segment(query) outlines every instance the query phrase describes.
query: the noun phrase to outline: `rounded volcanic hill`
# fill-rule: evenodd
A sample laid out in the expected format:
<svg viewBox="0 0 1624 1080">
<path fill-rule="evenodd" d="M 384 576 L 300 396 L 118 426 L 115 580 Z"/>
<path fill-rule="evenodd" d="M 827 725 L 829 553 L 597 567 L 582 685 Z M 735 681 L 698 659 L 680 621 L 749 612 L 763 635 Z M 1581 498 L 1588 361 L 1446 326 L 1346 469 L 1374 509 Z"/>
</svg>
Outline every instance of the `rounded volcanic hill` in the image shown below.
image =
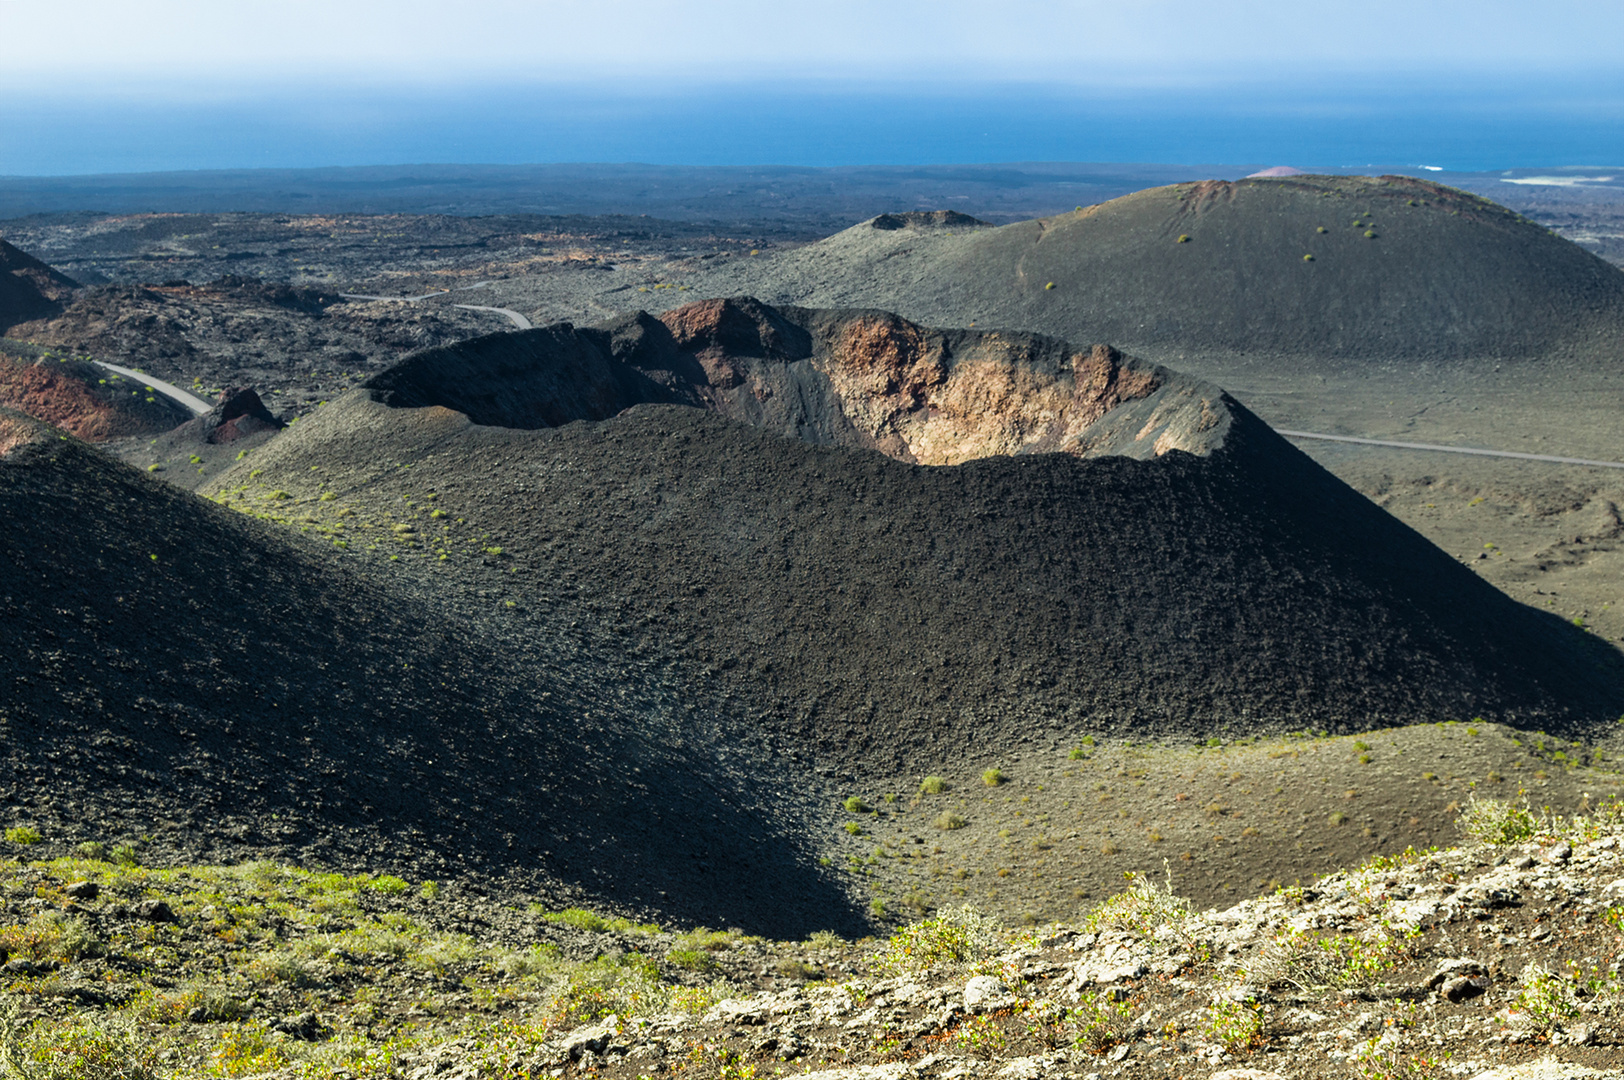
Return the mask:
<svg viewBox="0 0 1624 1080">
<path fill-rule="evenodd" d="M 443 589 L 421 589 L 382 559 L 373 564 L 225 509 L 157 480 L 23 414 L 0 408 L 0 589 L 5 617 L 0 620 L 0 799 L 7 823 L 37 826 L 44 858 L 71 854 L 79 842 L 134 843 L 144 864 L 272 858 L 439 880 L 472 877 L 556 906 L 582 902 L 696 922 L 708 919 L 793 938 L 830 926 L 855 934 L 866 924 L 846 892 L 818 867 L 809 825 L 795 816 L 806 782 L 784 791 L 771 753 L 708 709 L 695 707 L 631 658 L 592 643 L 588 635 L 487 602 L 460 604 Z"/>
<path fill-rule="evenodd" d="M 1301 454 L 1219 389 L 1099 345 L 1081 348 L 1042 335 L 927 329 L 885 312 L 778 309 L 740 298 L 583 328 L 562 324 L 420 352 L 304 420 L 204 490 L 251 512 L 336 525 L 330 507 L 362 507 L 373 523 L 352 538 L 442 575 L 447 589 L 484 590 L 501 581 L 519 604 L 566 613 L 618 637 L 631 654 L 668 658 L 697 700 L 729 700 L 809 751 L 878 767 L 919 768 L 965 749 L 1103 731 L 1189 738 L 1285 729 L 1341 729 L 1475 716 L 1574 729 L 1616 717 L 1624 704 L 1619 657 L 1562 621 L 1511 601 Z"/>
<path fill-rule="evenodd" d="M 1151 189 L 1066 214 L 993 228 L 967 221 L 904 229 L 878 218 L 762 265 L 731 268 L 739 280 L 707 283 L 710 288 L 748 287 L 790 303 L 883 306 L 920 321 L 1017 327 L 1069 337 L 1109 341 L 1151 357 L 1183 355 L 1196 362 L 1207 352 L 1319 358 L 1327 370 L 1352 365 L 1491 357 L 1511 361 L 1550 356 L 1615 357 L 1624 345 L 1624 271 L 1485 198 L 1410 177 L 1296 176 L 1188 183 Z"/>
</svg>

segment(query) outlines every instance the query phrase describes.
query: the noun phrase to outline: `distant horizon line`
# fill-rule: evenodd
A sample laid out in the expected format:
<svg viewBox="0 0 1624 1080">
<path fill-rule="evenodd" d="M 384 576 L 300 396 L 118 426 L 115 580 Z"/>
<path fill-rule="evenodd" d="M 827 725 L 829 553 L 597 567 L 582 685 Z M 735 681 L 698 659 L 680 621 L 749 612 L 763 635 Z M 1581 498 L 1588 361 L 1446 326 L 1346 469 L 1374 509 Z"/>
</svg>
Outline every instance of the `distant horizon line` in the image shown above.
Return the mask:
<svg viewBox="0 0 1624 1080">
<path fill-rule="evenodd" d="M 807 164 L 790 162 L 707 163 L 618 160 L 517 161 L 437 160 L 290 165 L 239 166 L 233 165 L 43 173 L 0 173 L 0 182 L 206 176 L 217 174 L 319 173 L 323 172 L 401 170 L 470 170 L 585 169 L 850 171 L 871 170 L 986 169 L 1033 167 L 1070 168 L 1170 169 L 1194 171 L 1207 168 L 1223 170 L 1289 168 L 1306 175 L 1346 175 L 1361 170 L 1421 170 L 1423 178 L 1452 175 L 1481 177 L 1523 173 L 1624 171 L 1624 164 L 1592 163 L 1555 163 L 1482 168 L 1458 168 L 1411 162 L 1381 161 L 1335 165 L 1318 162 L 1299 164 L 1271 159 L 1192 162 L 1141 160 L 1031 159 L 996 160 L 876 161 L 860 163 Z M 1249 174 L 1235 179 L 1259 178 Z M 1616 186 L 1624 187 L 1624 174 Z M 1602 183 L 1614 177 L 1596 178 Z"/>
</svg>

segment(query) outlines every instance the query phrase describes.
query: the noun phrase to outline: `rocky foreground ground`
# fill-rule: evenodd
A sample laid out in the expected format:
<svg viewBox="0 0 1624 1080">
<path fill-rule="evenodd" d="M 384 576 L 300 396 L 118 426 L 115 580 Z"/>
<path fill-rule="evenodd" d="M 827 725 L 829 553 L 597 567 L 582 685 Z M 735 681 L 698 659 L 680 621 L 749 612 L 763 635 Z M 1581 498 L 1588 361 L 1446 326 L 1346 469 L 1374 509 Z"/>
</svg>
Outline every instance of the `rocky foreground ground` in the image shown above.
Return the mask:
<svg viewBox="0 0 1624 1080">
<path fill-rule="evenodd" d="M 271 865 L 160 871 L 140 867 L 138 850 L 87 845 L 76 859 L 1 864 L 4 1029 L 0 1036 L 0 1075 L 12 1078 L 223 1076 L 474 1078 L 553 1076 L 749 1078 L 801 1074 L 825 1080 L 902 1080 L 907 1077 L 1423 1078 L 1456 1076 L 1489 1079 L 1623 1076 L 1624 809 L 1613 803 L 1589 815 L 1557 820 L 1519 804 L 1474 799 L 1463 812 L 1464 847 L 1390 856 L 1226 909 L 1198 913 L 1145 876 L 1071 923 L 1010 933 L 968 908 L 942 910 L 883 941 L 845 942 L 827 933 L 795 944 L 700 928 L 677 933 L 575 910 L 555 912 L 496 904 L 469 888 L 381 876 L 326 875 Z M 14 850 L 30 846 L 21 827 L 7 833 Z"/>
</svg>

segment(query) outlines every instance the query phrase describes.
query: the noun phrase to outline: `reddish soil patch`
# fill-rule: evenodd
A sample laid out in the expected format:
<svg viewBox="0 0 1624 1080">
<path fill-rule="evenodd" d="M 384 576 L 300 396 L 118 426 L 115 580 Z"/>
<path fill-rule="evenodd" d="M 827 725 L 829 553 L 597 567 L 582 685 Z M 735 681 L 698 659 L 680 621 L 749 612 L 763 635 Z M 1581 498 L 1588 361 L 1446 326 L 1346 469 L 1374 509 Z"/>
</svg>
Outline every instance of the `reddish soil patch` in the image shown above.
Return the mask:
<svg viewBox="0 0 1624 1080">
<path fill-rule="evenodd" d="M 54 365 L 26 365 L 0 359 L 0 402 L 60 428 L 86 441 L 96 442 L 118 437 L 143 433 L 152 429 L 136 416 L 112 406 L 93 392 L 83 379 Z"/>
</svg>

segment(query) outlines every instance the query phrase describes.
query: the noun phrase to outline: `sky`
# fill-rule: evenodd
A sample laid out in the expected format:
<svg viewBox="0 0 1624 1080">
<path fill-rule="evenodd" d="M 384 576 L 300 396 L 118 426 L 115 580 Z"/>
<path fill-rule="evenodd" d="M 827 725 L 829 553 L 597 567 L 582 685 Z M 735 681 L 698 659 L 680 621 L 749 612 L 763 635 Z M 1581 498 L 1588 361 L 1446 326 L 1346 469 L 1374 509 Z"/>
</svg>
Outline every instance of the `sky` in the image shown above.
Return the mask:
<svg viewBox="0 0 1624 1080">
<path fill-rule="evenodd" d="M 1230 0 L 1000 0 L 820 0 L 802 5 L 735 0 L 484 0 L 477 4 L 399 0 L 196 2 L 192 0 L 0 0 L 6 63 L 0 70 L 0 174 L 394 163 L 648 160 L 671 163 L 836 164 L 1006 160 L 1254 161 L 1328 153 L 1327 165 L 1445 155 L 1451 168 L 1616 163 L 1624 159 L 1624 70 L 1615 53 L 1624 36 L 1624 5 L 1613 0 Z"/>
</svg>

